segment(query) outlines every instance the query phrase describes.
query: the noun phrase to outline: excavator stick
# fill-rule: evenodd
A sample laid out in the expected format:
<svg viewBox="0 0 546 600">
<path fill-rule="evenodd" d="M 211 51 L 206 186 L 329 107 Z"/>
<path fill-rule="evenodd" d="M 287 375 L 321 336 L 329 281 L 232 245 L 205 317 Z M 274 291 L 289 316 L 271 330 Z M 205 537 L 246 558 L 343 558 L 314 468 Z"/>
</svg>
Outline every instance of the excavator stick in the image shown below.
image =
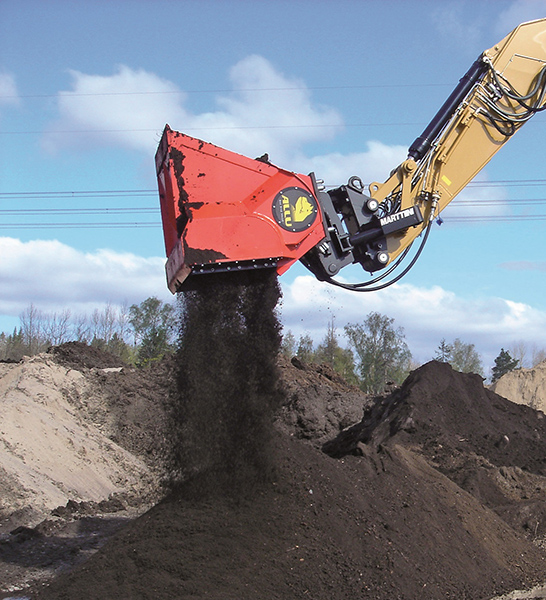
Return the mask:
<svg viewBox="0 0 546 600">
<path fill-rule="evenodd" d="M 203 141 L 172 130 L 166 125 L 156 156 L 156 164 L 166 253 L 168 257 L 166 266 L 168 287 L 173 292 L 196 289 L 205 278 L 216 273 L 253 269 L 274 268 L 280 275 L 324 238 L 321 209 L 317 197 L 317 188 L 313 176 L 300 175 L 279 168 L 269 163 L 266 157 L 251 159 Z"/>
</svg>

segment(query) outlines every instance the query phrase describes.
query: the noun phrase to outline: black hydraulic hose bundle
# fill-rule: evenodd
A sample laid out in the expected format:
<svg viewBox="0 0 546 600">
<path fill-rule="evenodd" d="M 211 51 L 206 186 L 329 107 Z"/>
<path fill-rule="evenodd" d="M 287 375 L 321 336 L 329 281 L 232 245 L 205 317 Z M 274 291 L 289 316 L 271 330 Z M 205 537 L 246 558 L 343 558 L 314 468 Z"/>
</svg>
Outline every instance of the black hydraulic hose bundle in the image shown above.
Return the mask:
<svg viewBox="0 0 546 600">
<path fill-rule="evenodd" d="M 546 109 L 544 102 L 546 97 L 546 64 L 536 77 L 536 82 L 533 87 L 526 95 L 522 95 L 515 91 L 511 84 L 506 80 L 491 66 L 490 67 L 493 80 L 500 93 L 505 97 L 518 103 L 525 111 L 519 113 L 514 110 L 511 111 L 505 108 L 500 107 L 498 103 L 486 102 L 492 112 L 486 113 L 487 117 L 491 123 L 500 133 L 506 137 L 510 137 L 515 133 L 517 129 L 516 125 L 520 125 L 530 119 L 533 115 Z M 533 98 L 536 99 L 531 103 L 527 102 Z"/>
<path fill-rule="evenodd" d="M 356 284 L 345 283 L 329 278 L 326 281 L 331 284 L 347 290 L 361 292 L 370 292 L 382 290 L 397 282 L 407 274 L 415 264 L 423 250 L 427 241 L 432 226 L 433 220 L 431 219 L 426 227 L 424 235 L 420 245 L 415 255 L 405 269 L 394 278 L 380 285 L 375 285 L 386 277 L 398 267 L 409 251 L 408 247 L 392 267 L 386 272 L 368 282 L 354 283 Z"/>
</svg>

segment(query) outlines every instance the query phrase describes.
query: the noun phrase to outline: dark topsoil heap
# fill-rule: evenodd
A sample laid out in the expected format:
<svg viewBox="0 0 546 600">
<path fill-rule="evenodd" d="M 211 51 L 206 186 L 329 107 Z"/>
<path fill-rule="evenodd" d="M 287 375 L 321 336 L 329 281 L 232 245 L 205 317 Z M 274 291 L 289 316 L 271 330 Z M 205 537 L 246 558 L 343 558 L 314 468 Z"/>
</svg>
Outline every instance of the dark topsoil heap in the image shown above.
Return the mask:
<svg viewBox="0 0 546 600">
<path fill-rule="evenodd" d="M 75 369 L 86 368 L 97 368 L 101 369 L 108 368 L 115 368 L 127 366 L 120 358 L 107 352 L 81 342 L 73 341 L 58 346 L 54 346 L 49 349 L 49 353 L 53 355 L 58 363 L 64 366 Z"/>
<path fill-rule="evenodd" d="M 546 421 L 541 413 L 510 402 L 485 389 L 479 376 L 456 373 L 446 364 L 431 362 L 417 370 L 391 395 L 372 401 L 338 380 L 329 370 L 280 362 L 285 395 L 280 398 L 277 371 L 271 359 L 278 347 L 278 325 L 273 317 L 278 291 L 273 277 L 247 286 L 245 281 L 211 296 L 187 295 L 185 348 L 178 360 L 180 397 L 170 416 L 176 451 L 172 454 L 172 470 L 180 482 L 165 500 L 128 526 L 85 563 L 32 596 L 47 599 L 252 599 L 311 598 L 315 600 L 358 598 L 385 600 L 487 599 L 497 593 L 531 585 L 545 579 L 545 553 L 532 540 L 544 534 L 546 475 Z M 235 302 L 236 311 L 220 309 Z M 362 416 L 362 422 L 339 431 Z M 276 409 L 276 428 L 269 427 Z"/>
</svg>

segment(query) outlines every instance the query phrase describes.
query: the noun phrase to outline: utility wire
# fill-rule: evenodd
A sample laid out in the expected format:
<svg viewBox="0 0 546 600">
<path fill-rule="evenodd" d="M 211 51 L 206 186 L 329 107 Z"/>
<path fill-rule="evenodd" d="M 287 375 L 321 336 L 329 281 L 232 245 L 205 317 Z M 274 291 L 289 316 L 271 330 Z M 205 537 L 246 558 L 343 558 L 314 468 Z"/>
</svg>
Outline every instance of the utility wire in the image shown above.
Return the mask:
<svg viewBox="0 0 546 600">
<path fill-rule="evenodd" d="M 22 197 L 27 197 L 31 198 L 35 196 L 41 196 L 46 197 L 57 196 L 62 198 L 78 196 L 79 197 L 109 197 L 132 196 L 140 196 L 157 195 L 157 189 L 147 189 L 135 190 L 127 189 L 125 190 L 108 190 L 86 191 L 36 191 L 14 192 L 0 192 L 0 199 L 5 196 Z"/>
<path fill-rule="evenodd" d="M 160 210 L 159 205 L 155 206 L 106 207 L 68 208 L 70 207 L 56 208 L 12 208 L 0 209 L 0 215 L 32 214 L 42 215 L 49 214 L 112 214 L 135 213 L 141 214 L 148 213 L 156 213 Z M 464 208 L 471 206 L 476 207 L 517 205 L 538 206 L 546 204 L 546 198 L 520 198 L 518 199 L 468 199 L 460 200 L 456 199 L 452 201 L 449 207 Z"/>
<path fill-rule="evenodd" d="M 56 208 L 34 209 L 30 208 L 20 209 L 0 209 L 0 215 L 22 215 L 35 214 L 39 216 L 50 214 L 60 215 L 83 214 L 93 215 L 100 214 L 124 214 L 129 213 L 131 214 L 158 213 L 159 207 L 105 207 L 103 208 Z"/>
<path fill-rule="evenodd" d="M 51 98 L 55 98 L 60 96 L 81 97 L 124 96 L 153 95 L 174 95 L 197 94 L 222 93 L 257 92 L 301 91 L 328 90 L 389 89 L 397 88 L 450 87 L 452 84 L 446 84 L 432 83 L 426 84 L 416 83 L 414 84 L 381 84 L 359 85 L 314 86 L 295 86 L 263 88 L 219 89 L 146 91 L 128 92 L 93 92 L 83 93 L 67 91 L 62 91 L 50 94 L 0 95 L 0 99 Z"/>
<path fill-rule="evenodd" d="M 186 128 L 184 132 L 217 131 L 263 130 L 296 129 L 329 129 L 337 127 L 349 128 L 370 127 L 399 127 L 410 126 L 414 127 L 423 126 L 423 122 L 383 123 L 377 123 L 340 123 L 324 124 L 280 125 L 230 126 L 215 126 L 207 127 L 203 126 Z M 88 129 L 66 130 L 49 130 L 45 132 L 41 130 L 9 131 L 0 131 L 0 135 L 18 135 L 59 134 L 110 133 L 154 133 L 161 132 L 161 129 L 155 128 L 145 128 L 139 129 L 126 128 L 122 129 Z"/>
<path fill-rule="evenodd" d="M 138 228 L 161 228 L 161 222 L 136 222 L 105 222 L 77 223 L 79 222 L 69 223 L 60 222 L 54 223 L 11 223 L 13 224 L 0 223 L 0 230 L 12 229 L 16 230 L 27 229 L 115 229 Z"/>
<path fill-rule="evenodd" d="M 105 199 L 117 199 L 128 198 L 132 200 L 154 198 L 154 206 L 133 206 L 80 207 L 0 208 L 0 214 L 4 218 L 15 216 L 35 216 L 41 218 L 47 215 L 66 216 L 99 216 L 159 214 L 159 205 L 155 201 L 159 192 L 154 189 L 122 189 L 120 190 L 97 190 L 0 192 L 0 206 L 16 202 L 29 201 L 51 202 L 60 201 L 99 201 Z M 105 222 L 49 222 L 31 223 L 27 221 L 11 223 L 7 222 L 0 223 L 0 230 L 41 229 L 123 229 L 135 227 L 160 228 L 160 222 L 134 221 L 112 221 Z M 546 202 L 546 198 L 518 198 L 512 199 L 487 198 L 483 199 L 455 199 L 448 207 L 454 209 L 464 209 L 469 207 L 510 206 L 543 206 Z M 460 223 L 542 221 L 546 219 L 545 214 L 504 215 L 455 215 L 442 213 L 442 221 L 448 223 Z M 528 187 L 546 186 L 546 179 L 476 181 L 468 184 L 468 188 Z"/>
<path fill-rule="evenodd" d="M 0 223 L 0 230 L 45 229 L 118 229 L 141 228 L 161 228 L 161 222 L 142 221 L 120 222 L 113 221 L 109 222 L 49 222 L 31 223 L 27 222 L 5 223 Z M 546 221 L 546 214 L 536 214 L 534 215 L 486 215 L 474 216 L 470 215 L 464 216 L 442 216 L 442 223 L 491 223 L 541 221 Z"/>
<path fill-rule="evenodd" d="M 158 191 L 154 188 L 149 189 L 131 189 L 109 190 L 65 190 L 49 191 L 45 190 L 33 191 L 11 192 L 0 192 L 0 201 L 5 200 L 15 200 L 22 199 L 26 200 L 41 199 L 49 200 L 54 199 L 75 199 L 137 197 L 158 197 Z M 546 178 L 540 179 L 501 180 L 481 181 L 473 181 L 467 184 L 466 188 L 524 187 L 546 186 Z M 334 188 L 341 184 L 331 184 L 326 186 Z M 455 199 L 453 202 L 462 202 L 464 201 Z M 508 204 L 512 200 L 506 200 Z"/>
<path fill-rule="evenodd" d="M 218 131 L 268 130 L 291 129 L 328 129 L 337 127 L 350 128 L 389 127 L 422 127 L 424 122 L 402 122 L 380 123 L 374 122 L 372 123 L 347 123 L 287 125 L 263 125 L 241 126 L 215 126 L 207 127 L 203 126 L 186 128 L 185 132 Z M 125 128 L 121 129 L 87 129 L 65 130 L 50 130 L 46 132 L 42 130 L 8 131 L 0 131 L 0 135 L 23 135 L 56 134 L 115 133 L 156 133 L 161 131 L 161 129 L 155 128 Z M 534 123 L 545 123 L 546 121 L 536 118 Z"/>
</svg>

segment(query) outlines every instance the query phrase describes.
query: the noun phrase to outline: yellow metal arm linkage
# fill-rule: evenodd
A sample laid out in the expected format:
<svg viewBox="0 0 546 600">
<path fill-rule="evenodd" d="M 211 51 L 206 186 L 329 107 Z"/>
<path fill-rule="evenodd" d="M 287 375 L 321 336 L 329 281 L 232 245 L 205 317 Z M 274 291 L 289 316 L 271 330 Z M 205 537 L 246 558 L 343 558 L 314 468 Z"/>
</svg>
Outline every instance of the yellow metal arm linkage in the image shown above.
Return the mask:
<svg viewBox="0 0 546 600">
<path fill-rule="evenodd" d="M 418 150 L 401 164 L 385 183 L 372 182 L 369 187 L 370 196 L 380 203 L 388 199 L 397 199 L 401 210 L 418 205 L 424 218 L 421 224 L 393 234 L 386 238 L 390 263 L 420 235 L 423 230 L 483 168 L 516 131 L 546 103 L 546 18 L 520 25 L 499 43 L 484 52 L 478 61 L 481 71 L 477 80 L 443 125 L 422 156 Z"/>
</svg>

